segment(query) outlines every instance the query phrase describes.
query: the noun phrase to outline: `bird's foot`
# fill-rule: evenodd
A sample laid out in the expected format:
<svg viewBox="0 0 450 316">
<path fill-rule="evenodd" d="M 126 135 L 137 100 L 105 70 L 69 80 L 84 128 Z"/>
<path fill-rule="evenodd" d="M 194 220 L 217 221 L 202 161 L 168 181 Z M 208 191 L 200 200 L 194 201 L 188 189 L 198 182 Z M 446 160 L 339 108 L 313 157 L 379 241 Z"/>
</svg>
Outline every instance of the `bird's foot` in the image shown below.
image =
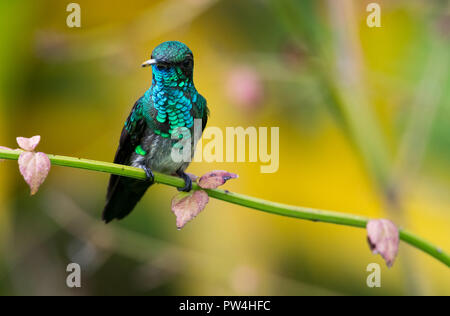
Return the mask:
<svg viewBox="0 0 450 316">
<path fill-rule="evenodd" d="M 184 171 L 178 170 L 176 173 L 178 176 L 182 178 L 185 182 L 185 186 L 182 188 L 177 188 L 178 191 L 187 192 L 191 191 L 192 189 L 192 180 Z"/>
<path fill-rule="evenodd" d="M 145 166 L 140 167 L 145 171 L 146 176 L 146 180 L 144 180 L 149 182 L 152 183 L 154 182 L 154 175 L 152 171 L 149 167 Z"/>
</svg>

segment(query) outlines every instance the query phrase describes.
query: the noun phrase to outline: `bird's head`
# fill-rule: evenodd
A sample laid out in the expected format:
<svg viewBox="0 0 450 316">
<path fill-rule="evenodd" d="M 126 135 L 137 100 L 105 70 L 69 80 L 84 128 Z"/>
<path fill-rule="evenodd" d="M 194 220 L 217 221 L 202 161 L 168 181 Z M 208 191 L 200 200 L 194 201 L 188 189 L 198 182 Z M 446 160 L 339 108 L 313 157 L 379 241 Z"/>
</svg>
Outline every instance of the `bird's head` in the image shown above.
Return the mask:
<svg viewBox="0 0 450 316">
<path fill-rule="evenodd" d="M 193 61 L 193 55 L 190 49 L 184 44 L 178 41 L 168 41 L 162 43 L 155 48 L 152 53 L 151 58 L 143 63 L 142 67 L 152 66 L 153 76 L 166 80 L 175 79 L 178 81 L 188 79 L 192 80 L 194 62 Z"/>
</svg>

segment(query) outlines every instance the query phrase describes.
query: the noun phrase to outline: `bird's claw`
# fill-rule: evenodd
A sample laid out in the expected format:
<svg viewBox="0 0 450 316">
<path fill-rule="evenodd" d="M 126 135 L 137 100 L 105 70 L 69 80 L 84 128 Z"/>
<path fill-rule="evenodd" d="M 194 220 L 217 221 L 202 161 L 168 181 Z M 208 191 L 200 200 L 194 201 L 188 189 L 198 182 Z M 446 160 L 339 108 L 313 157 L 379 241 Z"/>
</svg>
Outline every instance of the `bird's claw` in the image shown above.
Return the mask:
<svg viewBox="0 0 450 316">
<path fill-rule="evenodd" d="M 145 172 L 146 176 L 146 180 L 144 180 L 149 182 L 152 183 L 154 182 L 154 175 L 152 171 L 149 167 L 145 166 L 142 166 L 142 168 Z"/>
<path fill-rule="evenodd" d="M 177 171 L 177 175 L 181 177 L 185 182 L 185 186 L 182 188 L 177 188 L 178 191 L 184 192 L 188 192 L 192 190 L 192 180 L 187 174 L 182 171 Z"/>
</svg>

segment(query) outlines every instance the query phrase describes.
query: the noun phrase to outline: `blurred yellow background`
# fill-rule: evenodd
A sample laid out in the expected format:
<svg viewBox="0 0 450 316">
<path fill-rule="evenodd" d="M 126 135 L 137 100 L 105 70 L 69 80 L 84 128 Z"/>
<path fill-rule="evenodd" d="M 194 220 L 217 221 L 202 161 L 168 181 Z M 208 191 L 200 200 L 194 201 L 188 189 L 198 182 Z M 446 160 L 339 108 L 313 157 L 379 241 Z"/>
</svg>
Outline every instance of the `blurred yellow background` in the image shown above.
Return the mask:
<svg viewBox="0 0 450 316">
<path fill-rule="evenodd" d="M 188 171 L 199 175 L 216 168 L 238 173 L 240 178 L 227 183 L 225 189 L 280 202 L 390 219 L 450 251 L 450 10 L 448 1 L 377 1 L 381 8 L 381 28 L 369 28 L 366 23 L 368 1 L 223 0 L 119 1 L 77 1 L 81 8 L 81 28 L 67 28 L 67 1 L 0 1 L 0 145 L 15 148 L 15 136 L 42 135 L 39 151 L 112 162 L 123 124 L 133 104 L 151 84 L 151 71 L 139 67 L 161 41 L 181 40 L 194 51 L 196 88 L 207 98 L 211 113 L 208 126 L 280 126 L 280 169 L 274 174 L 261 174 L 259 163 L 193 163 Z M 445 265 L 401 242 L 398 261 L 388 270 L 381 257 L 370 254 L 364 230 L 279 217 L 213 200 L 196 219 L 178 232 L 169 205 L 175 189 L 155 184 L 130 216 L 122 221 L 105 225 L 100 221 L 108 178 L 105 174 L 55 166 L 37 195 L 31 197 L 14 161 L 0 163 L 0 294 L 27 295 L 143 294 L 154 295 L 450 295 L 450 271 Z M 66 288 L 66 265 L 75 261 L 82 266 L 82 289 Z M 382 264 L 382 288 L 368 289 L 366 266 L 373 262 Z M 233 79 L 257 88 L 248 95 L 233 90 Z M 244 70 L 252 76 L 235 77 Z"/>
</svg>

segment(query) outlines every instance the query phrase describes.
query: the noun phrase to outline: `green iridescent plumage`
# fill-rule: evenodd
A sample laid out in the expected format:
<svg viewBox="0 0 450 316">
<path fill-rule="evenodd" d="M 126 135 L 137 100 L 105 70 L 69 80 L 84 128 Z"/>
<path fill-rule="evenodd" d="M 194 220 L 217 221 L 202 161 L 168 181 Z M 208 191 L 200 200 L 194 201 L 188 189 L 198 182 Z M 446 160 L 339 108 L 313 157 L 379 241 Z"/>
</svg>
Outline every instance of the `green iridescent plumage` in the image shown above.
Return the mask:
<svg viewBox="0 0 450 316">
<path fill-rule="evenodd" d="M 206 101 L 196 90 L 193 80 L 193 55 L 191 51 L 185 44 L 175 41 L 162 43 L 154 49 L 151 59 L 142 65 L 152 65 L 152 85 L 135 104 L 124 126 L 118 150 L 114 162 L 139 167 L 151 174 L 151 170 L 173 174 L 177 174 L 186 180 L 186 190 L 190 189 L 189 180 L 184 171 L 190 163 L 173 161 L 171 155 L 172 148 L 183 149 L 178 143 L 179 139 L 194 135 L 194 120 L 199 118 L 203 130 L 207 122 L 208 112 Z M 109 184 L 107 198 L 107 204 L 103 213 L 103 219 L 108 222 L 115 218 L 120 219 L 129 214 L 151 183 L 120 177 L 112 175 Z M 193 156 L 194 148 L 190 149 Z M 194 142 L 190 145 L 194 147 Z"/>
</svg>

